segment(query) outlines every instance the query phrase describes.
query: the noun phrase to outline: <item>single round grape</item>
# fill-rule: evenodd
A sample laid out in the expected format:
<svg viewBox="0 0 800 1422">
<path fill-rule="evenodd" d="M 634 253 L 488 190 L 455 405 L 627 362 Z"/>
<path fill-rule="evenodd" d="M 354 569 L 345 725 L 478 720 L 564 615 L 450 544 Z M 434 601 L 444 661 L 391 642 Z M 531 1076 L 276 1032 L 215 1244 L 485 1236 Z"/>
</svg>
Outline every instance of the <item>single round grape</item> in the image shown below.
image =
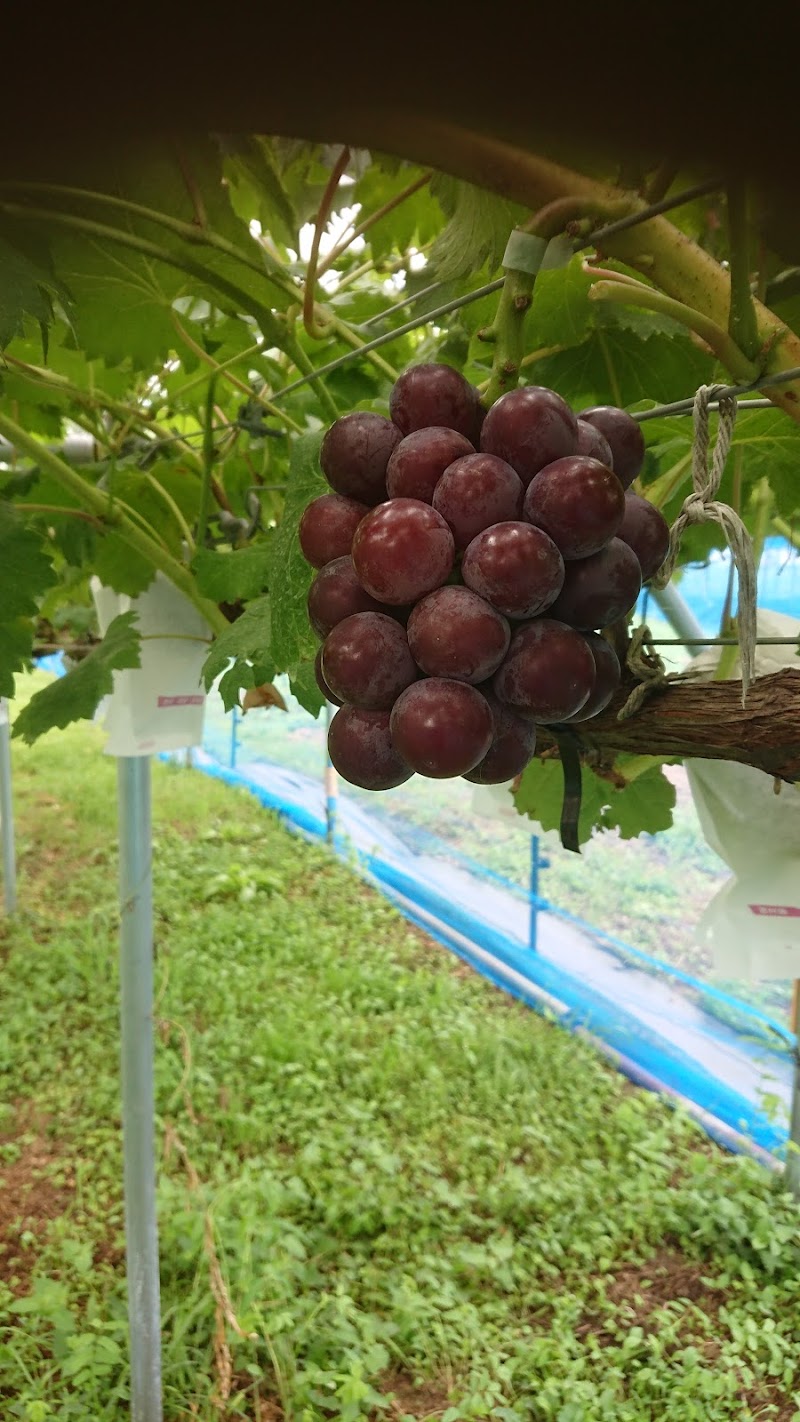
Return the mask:
<svg viewBox="0 0 800 1422">
<path fill-rule="evenodd" d="M 416 682 L 400 695 L 391 713 L 390 724 L 393 745 L 405 761 L 417 772 L 429 778 L 448 778 L 466 774 L 488 753 L 493 737 L 492 715 L 487 701 L 477 690 L 461 681 L 432 677 Z"/>
<path fill-rule="evenodd" d="M 386 499 L 386 474 L 389 457 L 402 437 L 402 433 L 391 421 L 376 413 L 359 411 L 342 416 L 333 423 L 324 437 L 320 452 L 320 464 L 327 480 L 336 493 L 372 506 Z"/>
<path fill-rule="evenodd" d="M 482 451 L 496 455 L 511 465 L 526 486 L 541 469 L 555 460 L 576 453 L 578 435 L 576 418 L 566 402 L 555 392 L 545 387 L 527 386 L 508 392 L 499 398 L 487 413 L 481 433 L 480 446 Z"/>
<path fill-rule="evenodd" d="M 596 677 L 593 689 L 588 699 L 576 714 L 566 719 L 568 724 L 583 722 L 596 716 L 608 705 L 621 682 L 621 668 L 616 652 L 606 639 L 593 632 L 583 634 L 594 656 Z"/>
<path fill-rule="evenodd" d="M 446 586 L 435 590 L 417 604 L 408 621 L 408 643 L 415 662 L 428 676 L 448 678 L 476 684 L 489 678 L 500 664 L 508 649 L 511 633 L 507 621 L 488 603 L 464 586 Z"/>
<path fill-rule="evenodd" d="M 600 406 L 580 411 L 578 419 L 592 425 L 602 433 L 611 448 L 614 469 L 624 488 L 628 487 L 639 474 L 644 461 L 645 447 L 640 425 L 625 411 L 613 406 Z"/>
<path fill-rule="evenodd" d="M 401 440 L 392 453 L 387 468 L 386 483 L 389 498 L 412 498 L 430 504 L 437 484 L 447 467 L 454 461 L 474 453 L 474 447 L 464 435 L 442 426 L 433 426 L 412 431 Z"/>
<path fill-rule="evenodd" d="M 646 583 L 658 570 L 666 558 L 670 542 L 670 529 L 661 512 L 645 498 L 628 491 L 625 496 L 625 511 L 617 536 L 634 551 L 640 564 L 642 581 Z"/>
<path fill-rule="evenodd" d="M 625 495 L 620 481 L 611 470 L 594 459 L 583 455 L 575 455 L 560 459 L 547 466 L 534 477 L 526 490 L 524 502 L 524 515 L 532 524 L 543 529 L 557 546 L 565 560 L 581 559 L 598 551 L 614 536 L 622 521 L 625 508 Z"/>
<path fill-rule="evenodd" d="M 587 558 L 571 562 L 566 565 L 566 574 L 562 590 L 550 609 L 552 616 L 584 631 L 596 630 L 607 626 L 626 614 L 635 606 L 641 589 L 641 572 L 638 560 L 632 549 L 618 537 L 612 539 L 603 549 Z"/>
<path fill-rule="evenodd" d="M 432 505 L 445 519 L 450 527 L 458 550 L 464 550 L 478 533 L 500 522 L 521 519 L 524 488 L 518 474 L 504 461 L 490 454 L 471 454 L 455 460 L 443 473 L 433 494 Z"/>
<path fill-rule="evenodd" d="M 398 377 L 390 396 L 390 416 L 395 425 L 406 435 L 413 431 L 432 426 L 443 426 L 460 433 L 474 444 L 479 436 L 481 416 L 477 391 L 458 371 L 448 365 L 436 363 L 424 363 L 410 367 Z"/>
<path fill-rule="evenodd" d="M 577 453 L 585 455 L 598 460 L 607 467 L 613 469 L 613 456 L 611 447 L 600 429 L 579 417 L 577 421 L 578 436 Z"/>
<path fill-rule="evenodd" d="M 572 628 L 553 618 L 541 618 L 526 624 L 514 632 L 506 659 L 494 677 L 493 688 L 499 699 L 523 716 L 547 723 L 563 721 L 577 712 L 588 699 L 595 682 L 595 661 L 586 639 Z"/>
<path fill-rule="evenodd" d="M 536 744 L 536 724 L 517 715 L 501 702 L 488 690 L 481 688 L 481 693 L 488 703 L 492 713 L 494 729 L 492 743 L 486 755 L 473 770 L 467 772 L 463 778 L 472 783 L 483 785 L 500 784 L 513 779 L 523 771 L 533 757 Z"/>
<path fill-rule="evenodd" d="M 336 558 L 349 555 L 354 534 L 359 522 L 369 510 L 369 506 L 338 494 L 326 494 L 315 499 L 306 507 L 299 524 L 299 543 L 304 556 L 311 565 L 319 569 Z"/>
<path fill-rule="evenodd" d="M 311 585 L 308 595 L 307 608 L 310 623 L 317 635 L 324 639 L 339 622 L 356 613 L 368 611 L 385 611 L 380 602 L 367 593 L 359 581 L 351 557 L 343 556 L 332 561 L 319 570 Z"/>
<path fill-rule="evenodd" d="M 452 569 L 455 549 L 452 535 L 444 519 L 429 505 L 417 500 L 397 498 L 377 506 L 360 523 L 353 542 L 352 555 L 357 575 L 363 586 L 372 596 L 385 603 L 400 606 L 414 602 L 445 583 Z"/>
<path fill-rule="evenodd" d="M 324 648 L 324 643 L 317 651 L 314 664 L 314 672 L 316 681 L 320 691 L 326 700 L 337 706 L 341 706 L 343 703 L 339 698 L 335 696 L 326 682 L 322 668 L 322 655 Z"/>
<path fill-rule="evenodd" d="M 349 783 L 371 791 L 382 791 L 394 788 L 411 778 L 413 771 L 393 745 L 390 730 L 390 713 L 385 711 L 370 711 L 344 704 L 332 718 L 328 735 L 328 750 L 331 761 L 338 773 Z"/>
<path fill-rule="evenodd" d="M 418 670 L 411 653 L 405 631 L 396 621 L 382 613 L 366 612 L 356 614 L 338 623 L 328 636 L 323 646 L 322 669 L 324 679 L 341 701 L 368 710 L 390 710 L 400 693 L 418 678 Z"/>
<path fill-rule="evenodd" d="M 556 546 L 547 534 L 527 523 L 510 521 L 497 524 L 476 535 L 464 553 L 461 570 L 464 583 L 505 616 L 516 619 L 532 617 L 546 610 L 558 595 L 564 581 L 564 561 Z"/>
</svg>

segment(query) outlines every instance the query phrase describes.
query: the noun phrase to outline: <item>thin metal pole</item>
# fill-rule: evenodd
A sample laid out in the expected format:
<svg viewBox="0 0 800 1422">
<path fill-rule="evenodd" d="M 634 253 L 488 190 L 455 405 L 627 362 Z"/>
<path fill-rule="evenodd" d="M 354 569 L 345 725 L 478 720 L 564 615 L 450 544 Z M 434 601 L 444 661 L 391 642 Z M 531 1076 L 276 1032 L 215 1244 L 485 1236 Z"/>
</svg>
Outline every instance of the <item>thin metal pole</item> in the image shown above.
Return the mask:
<svg viewBox="0 0 800 1422">
<path fill-rule="evenodd" d="M 0 835 L 2 842 L 4 901 L 6 913 L 10 915 L 15 911 L 17 904 L 16 871 L 10 749 L 10 730 L 8 704 L 5 699 L 0 698 Z"/>
<path fill-rule="evenodd" d="M 326 838 L 328 843 L 333 845 L 335 840 L 338 792 L 338 776 L 327 752 L 327 734 L 330 728 L 331 721 L 336 708 L 329 701 L 326 705 L 326 752 L 325 775 L 326 825 Z"/>
<path fill-rule="evenodd" d="M 120 992 L 124 1190 L 131 1374 L 131 1422 L 162 1422 L 160 1335 L 160 1299 L 154 1134 L 153 925 L 150 790 L 150 761 L 148 757 L 119 757 L 118 766 L 119 872 L 120 894 Z"/>
<path fill-rule="evenodd" d="M 688 647 L 696 645 L 705 647 L 709 644 L 702 627 L 688 605 L 677 590 L 672 584 L 668 584 L 663 590 L 651 590 L 653 598 L 665 618 L 680 638 L 687 639 L 684 645 Z"/>
<path fill-rule="evenodd" d="M 785 1178 L 787 1187 L 795 1199 L 800 1199 L 800 1042 L 796 1042 L 794 1057 L 795 1065 L 793 1083 L 791 1114 Z M 800 1021 L 800 980 L 794 979 L 791 1012 L 791 1029 L 797 1038 Z"/>
<path fill-rule="evenodd" d="M 530 911 L 529 946 L 532 952 L 536 952 L 538 947 L 538 912 L 540 859 L 539 850 L 539 837 L 534 834 L 531 838 L 530 891 Z"/>
</svg>

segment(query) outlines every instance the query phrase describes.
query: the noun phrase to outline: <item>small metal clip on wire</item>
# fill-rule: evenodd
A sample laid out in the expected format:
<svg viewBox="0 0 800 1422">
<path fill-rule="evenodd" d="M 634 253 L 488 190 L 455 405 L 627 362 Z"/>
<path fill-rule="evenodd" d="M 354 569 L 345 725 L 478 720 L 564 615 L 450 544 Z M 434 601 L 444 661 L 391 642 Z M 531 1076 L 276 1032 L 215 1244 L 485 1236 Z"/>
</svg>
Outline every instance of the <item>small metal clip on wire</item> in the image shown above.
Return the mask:
<svg viewBox="0 0 800 1422">
<path fill-rule="evenodd" d="M 693 410 L 694 430 L 692 473 L 693 487 L 671 529 L 669 551 L 663 564 L 651 581 L 655 588 L 664 588 L 672 577 L 684 530 L 691 524 L 713 521 L 722 526 L 738 575 L 738 599 L 737 622 L 741 660 L 742 702 L 744 707 L 749 684 L 755 674 L 757 582 L 752 540 L 739 514 L 728 505 L 716 499 L 731 444 L 737 409 L 735 398 L 719 394 L 719 386 L 701 386 L 696 393 Z M 719 424 L 716 442 L 709 462 L 709 402 L 719 396 Z"/>
</svg>

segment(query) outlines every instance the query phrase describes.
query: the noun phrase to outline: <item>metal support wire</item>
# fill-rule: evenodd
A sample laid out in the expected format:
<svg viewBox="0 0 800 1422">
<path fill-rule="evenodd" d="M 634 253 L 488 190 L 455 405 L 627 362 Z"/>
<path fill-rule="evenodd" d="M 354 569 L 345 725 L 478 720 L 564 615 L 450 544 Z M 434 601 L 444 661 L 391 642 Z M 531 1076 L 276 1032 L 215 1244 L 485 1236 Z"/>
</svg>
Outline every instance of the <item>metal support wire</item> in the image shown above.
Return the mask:
<svg viewBox="0 0 800 1422">
<path fill-rule="evenodd" d="M 719 400 L 723 398 L 737 398 L 759 388 L 768 388 L 800 379 L 800 366 L 786 371 L 759 375 L 756 379 L 747 384 L 736 386 L 727 386 L 719 385 L 710 387 L 711 395 L 710 404 L 718 405 Z M 632 418 L 639 423 L 664 416 L 689 414 L 694 410 L 695 396 L 686 399 L 655 407 L 649 411 L 633 412 Z M 773 405 L 773 401 L 766 401 L 764 407 Z"/>
<path fill-rule="evenodd" d="M 125 1221 L 131 1377 L 131 1422 L 162 1422 L 160 1334 L 160 1288 L 156 1204 L 153 995 L 153 918 L 152 895 L 150 757 L 119 757 L 118 764 L 119 870 L 120 904 L 120 998 Z"/>
<path fill-rule="evenodd" d="M 2 840 L 3 882 L 5 911 L 10 916 L 17 907 L 16 873 L 10 746 L 10 726 L 7 700 L 0 698 L 0 836 Z"/>
</svg>

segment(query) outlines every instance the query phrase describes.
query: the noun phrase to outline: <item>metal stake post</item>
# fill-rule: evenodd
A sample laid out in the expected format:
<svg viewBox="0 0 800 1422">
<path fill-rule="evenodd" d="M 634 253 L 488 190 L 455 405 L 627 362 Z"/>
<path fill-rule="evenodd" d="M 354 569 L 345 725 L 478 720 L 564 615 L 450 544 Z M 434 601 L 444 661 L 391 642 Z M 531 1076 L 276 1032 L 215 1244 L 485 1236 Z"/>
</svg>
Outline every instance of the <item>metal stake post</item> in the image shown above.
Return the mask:
<svg viewBox="0 0 800 1422">
<path fill-rule="evenodd" d="M 150 784 L 149 757 L 119 757 L 118 762 L 119 871 L 121 915 L 120 938 L 122 1104 L 123 1118 L 124 1186 L 131 1371 L 131 1422 L 162 1422 L 160 1335 L 160 1292 L 156 1204 L 156 1179 L 154 1142 L 153 1011 L 153 932 Z"/>
<path fill-rule="evenodd" d="M 2 842 L 4 901 L 6 913 L 10 915 L 15 911 L 17 902 L 16 881 L 16 868 L 12 795 L 10 743 L 10 726 L 7 700 L 0 698 L 0 835 Z"/>
<path fill-rule="evenodd" d="M 529 948 L 534 952 L 538 951 L 538 913 L 542 903 L 539 893 L 539 875 L 541 870 L 548 867 L 550 861 L 541 853 L 539 837 L 533 834 L 531 841 L 530 900 Z"/>
</svg>

